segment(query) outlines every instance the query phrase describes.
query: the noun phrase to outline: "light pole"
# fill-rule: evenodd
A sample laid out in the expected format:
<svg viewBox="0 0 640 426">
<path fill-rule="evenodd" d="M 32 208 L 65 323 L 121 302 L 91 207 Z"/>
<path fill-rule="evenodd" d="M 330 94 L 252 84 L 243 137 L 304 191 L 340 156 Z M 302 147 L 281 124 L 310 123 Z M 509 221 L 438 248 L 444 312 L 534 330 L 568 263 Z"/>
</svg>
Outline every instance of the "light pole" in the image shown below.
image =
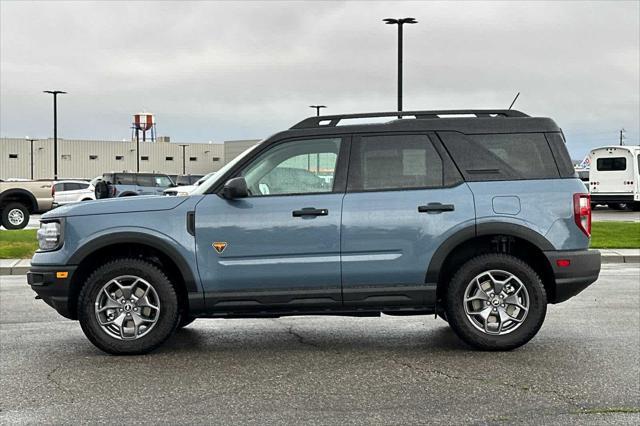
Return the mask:
<svg viewBox="0 0 640 426">
<path fill-rule="evenodd" d="M 178 146 L 182 147 L 182 173 L 183 175 L 186 174 L 186 170 L 185 155 L 185 148 L 190 145 L 186 144 L 181 144 Z"/>
<path fill-rule="evenodd" d="M 398 109 L 397 107 L 398 112 L 402 112 L 402 82 L 403 43 L 403 24 L 414 24 L 418 23 L 415 19 L 410 17 L 408 18 L 399 18 L 401 19 L 390 18 L 382 19 L 386 24 L 393 25 L 398 25 L 398 96 Z M 402 118 L 402 115 L 398 113 L 398 118 Z"/>
<path fill-rule="evenodd" d="M 308 107 L 316 109 L 316 116 L 320 116 L 320 109 L 324 108 L 328 108 L 324 105 L 311 105 Z"/>
<path fill-rule="evenodd" d="M 33 139 L 26 135 L 25 139 L 30 142 L 30 179 L 33 180 L 34 178 L 34 156 L 33 145 L 34 141 L 38 141 L 38 139 Z"/>
<path fill-rule="evenodd" d="M 42 92 L 54 95 L 53 96 L 54 120 L 54 180 L 58 180 L 57 156 L 57 94 L 66 94 L 67 92 L 56 90 L 48 90 Z"/>
</svg>

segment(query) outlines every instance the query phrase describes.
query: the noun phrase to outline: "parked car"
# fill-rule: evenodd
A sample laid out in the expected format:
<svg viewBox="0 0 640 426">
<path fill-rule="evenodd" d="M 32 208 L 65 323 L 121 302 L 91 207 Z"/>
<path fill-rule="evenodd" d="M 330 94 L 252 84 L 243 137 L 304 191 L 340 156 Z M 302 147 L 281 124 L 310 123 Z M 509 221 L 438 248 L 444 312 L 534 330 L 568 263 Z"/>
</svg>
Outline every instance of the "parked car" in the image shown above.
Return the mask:
<svg viewBox="0 0 640 426">
<path fill-rule="evenodd" d="M 591 218 L 589 194 L 573 169 L 560 128 L 549 118 L 531 117 L 514 110 L 402 112 L 413 119 L 395 119 L 397 112 L 338 116 L 311 117 L 271 137 L 231 161 L 186 197 L 151 197 L 64 206 L 44 215 L 38 237 L 40 249 L 35 253 L 27 280 L 35 292 L 65 317 L 78 320 L 87 338 L 102 350 L 115 354 L 138 354 L 154 350 L 177 329 L 199 318 L 274 318 L 290 315 L 439 315 L 470 346 L 485 350 L 509 350 L 527 343 L 541 329 L 549 303 L 560 303 L 579 293 L 598 278 L 601 253 L 589 249 Z M 295 181 L 277 170 L 307 163 L 306 172 L 331 177 L 332 184 L 320 187 L 315 179 Z M 342 125 L 350 120 L 372 117 L 390 117 L 390 123 Z"/>
<path fill-rule="evenodd" d="M 175 182 L 177 186 L 186 186 L 195 184 L 197 181 L 203 177 L 203 175 L 197 174 L 191 175 L 193 174 L 189 174 L 187 175 L 177 175 L 176 179 L 174 179 L 174 183 Z"/>
<path fill-rule="evenodd" d="M 53 201 L 53 208 L 58 207 L 62 205 L 84 201 L 95 200 L 95 188 L 92 183 L 81 180 L 66 180 L 55 182 L 52 187 Z"/>
<path fill-rule="evenodd" d="M 142 195 L 162 195 L 163 189 L 175 186 L 174 182 L 166 174 L 150 173 L 116 172 L 103 174 L 102 179 L 95 184 L 95 195 L 96 199 L 133 196 Z"/>
<path fill-rule="evenodd" d="M 191 185 L 185 185 L 167 188 L 163 192 L 164 195 L 174 196 L 178 195 L 179 196 L 184 196 L 188 195 L 200 185 L 204 182 L 210 177 L 217 172 L 212 172 L 203 176 Z"/>
<path fill-rule="evenodd" d="M 0 180 L 0 214 L 1 224 L 7 229 L 22 229 L 28 225 L 30 214 L 50 210 L 52 206 L 53 199 L 52 194 L 52 181 L 48 180 L 27 181 L 23 180 L 18 180 L 4 181 Z"/>
<path fill-rule="evenodd" d="M 590 153 L 590 159 L 589 186 L 592 204 L 607 204 L 610 208 L 619 210 L 630 209 L 640 212 L 640 146 L 609 146 L 593 149 Z"/>
</svg>

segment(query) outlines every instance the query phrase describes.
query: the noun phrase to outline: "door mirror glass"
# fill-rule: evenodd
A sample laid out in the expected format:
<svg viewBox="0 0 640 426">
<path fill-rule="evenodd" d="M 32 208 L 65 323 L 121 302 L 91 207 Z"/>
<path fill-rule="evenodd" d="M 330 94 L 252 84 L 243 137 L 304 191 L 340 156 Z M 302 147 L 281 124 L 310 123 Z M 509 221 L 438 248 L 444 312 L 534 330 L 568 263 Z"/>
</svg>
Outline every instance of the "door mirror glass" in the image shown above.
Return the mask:
<svg viewBox="0 0 640 426">
<path fill-rule="evenodd" d="M 227 181 L 224 186 L 222 192 L 222 196 L 226 199 L 232 199 L 243 198 L 248 196 L 247 184 L 244 177 L 237 177 Z"/>
</svg>

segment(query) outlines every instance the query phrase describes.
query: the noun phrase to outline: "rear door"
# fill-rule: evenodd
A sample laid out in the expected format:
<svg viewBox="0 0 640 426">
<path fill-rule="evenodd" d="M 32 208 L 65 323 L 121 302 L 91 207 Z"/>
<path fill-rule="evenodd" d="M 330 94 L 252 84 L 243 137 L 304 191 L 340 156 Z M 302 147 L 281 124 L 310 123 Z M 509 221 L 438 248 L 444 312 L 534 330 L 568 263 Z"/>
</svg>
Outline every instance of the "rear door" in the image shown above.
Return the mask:
<svg viewBox="0 0 640 426">
<path fill-rule="evenodd" d="M 626 148 L 618 148 L 612 147 L 597 150 L 591 159 L 590 191 L 594 193 L 611 194 L 632 193 L 634 189 L 634 161 L 632 153 Z"/>
<path fill-rule="evenodd" d="M 426 272 L 432 255 L 442 242 L 457 230 L 474 225 L 475 215 L 472 195 L 438 141 L 425 134 L 373 134 L 354 137 L 350 156 L 347 189 L 343 204 L 341 240 L 342 249 L 341 258 L 344 305 L 375 306 L 432 305 L 435 300 L 435 283 L 426 284 Z"/>
</svg>

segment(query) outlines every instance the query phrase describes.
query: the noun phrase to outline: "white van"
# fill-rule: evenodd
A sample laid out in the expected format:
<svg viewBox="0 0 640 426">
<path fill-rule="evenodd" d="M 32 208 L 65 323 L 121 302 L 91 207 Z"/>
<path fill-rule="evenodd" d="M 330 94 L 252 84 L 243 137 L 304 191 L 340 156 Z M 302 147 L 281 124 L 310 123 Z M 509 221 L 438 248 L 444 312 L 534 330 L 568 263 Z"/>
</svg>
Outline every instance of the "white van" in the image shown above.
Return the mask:
<svg viewBox="0 0 640 426">
<path fill-rule="evenodd" d="M 589 156 L 590 161 L 589 186 L 592 204 L 607 204 L 610 208 L 619 209 L 632 208 L 636 211 L 640 210 L 640 146 L 610 146 L 592 149 Z"/>
</svg>

